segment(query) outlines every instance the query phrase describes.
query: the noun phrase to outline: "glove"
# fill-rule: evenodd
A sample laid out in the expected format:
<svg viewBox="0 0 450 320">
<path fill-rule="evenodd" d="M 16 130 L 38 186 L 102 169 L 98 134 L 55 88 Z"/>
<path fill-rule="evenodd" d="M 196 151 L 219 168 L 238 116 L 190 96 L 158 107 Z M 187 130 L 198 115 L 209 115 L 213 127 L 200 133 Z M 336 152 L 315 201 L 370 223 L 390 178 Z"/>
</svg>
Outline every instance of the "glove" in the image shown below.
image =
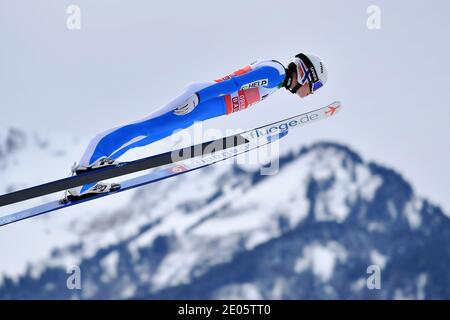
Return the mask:
<svg viewBox="0 0 450 320">
<path fill-rule="evenodd" d="M 199 103 L 200 99 L 199 100 L 199 96 L 196 92 L 195 94 L 191 96 L 184 102 L 178 107 L 174 110 L 174 114 L 180 116 L 185 115 L 191 112 Z"/>
</svg>

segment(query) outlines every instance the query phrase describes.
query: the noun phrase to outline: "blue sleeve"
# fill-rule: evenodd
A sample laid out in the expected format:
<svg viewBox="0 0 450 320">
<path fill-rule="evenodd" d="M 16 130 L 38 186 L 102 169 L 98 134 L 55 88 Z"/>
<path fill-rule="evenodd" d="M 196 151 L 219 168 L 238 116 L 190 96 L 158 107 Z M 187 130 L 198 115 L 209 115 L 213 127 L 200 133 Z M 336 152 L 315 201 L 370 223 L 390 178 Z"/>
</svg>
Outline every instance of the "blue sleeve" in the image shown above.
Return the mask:
<svg viewBox="0 0 450 320">
<path fill-rule="evenodd" d="M 259 80 L 267 80 L 267 83 L 262 86 L 269 88 L 273 88 L 278 86 L 284 79 L 285 75 L 279 73 L 278 69 L 268 66 L 263 66 L 259 68 L 251 71 L 239 76 L 235 76 L 231 77 L 231 79 L 219 82 L 205 88 L 197 92 L 200 98 L 200 101 L 205 101 L 214 98 L 218 96 L 230 94 L 239 90 L 245 85 Z"/>
</svg>

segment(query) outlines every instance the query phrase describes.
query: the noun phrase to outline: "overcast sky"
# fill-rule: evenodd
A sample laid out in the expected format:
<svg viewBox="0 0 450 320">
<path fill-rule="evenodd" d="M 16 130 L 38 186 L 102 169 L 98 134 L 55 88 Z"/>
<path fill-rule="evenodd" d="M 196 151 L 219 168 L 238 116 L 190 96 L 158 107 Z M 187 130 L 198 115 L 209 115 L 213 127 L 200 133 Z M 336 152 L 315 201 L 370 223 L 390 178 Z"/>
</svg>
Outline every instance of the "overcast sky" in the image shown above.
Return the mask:
<svg viewBox="0 0 450 320">
<path fill-rule="evenodd" d="M 207 126 L 225 128 L 249 128 L 299 113 L 339 99 L 346 108 L 334 119 L 306 128 L 285 140 L 285 145 L 322 140 L 330 140 L 349 144 L 366 159 L 380 162 L 399 171 L 411 182 L 418 193 L 429 198 L 450 212 L 450 114 L 448 81 L 450 48 L 448 38 L 450 5 L 448 1 L 314 1 L 285 0 L 269 1 L 154 1 L 82 0 L 72 1 L 36 0 L 0 0 L 0 126 L 10 125 L 42 131 L 65 130 L 85 138 L 87 143 L 92 135 L 107 128 L 143 117 L 175 95 L 189 82 L 215 79 L 257 59 L 272 58 L 286 63 L 296 54 L 303 51 L 315 53 L 323 58 L 329 70 L 329 82 L 316 96 L 301 100 L 282 90 L 250 110 L 209 122 Z M 81 9 L 81 30 L 71 30 L 66 27 L 67 7 L 76 3 Z M 366 23 L 368 6 L 375 4 L 381 8 L 381 30 L 368 30 Z"/>
</svg>

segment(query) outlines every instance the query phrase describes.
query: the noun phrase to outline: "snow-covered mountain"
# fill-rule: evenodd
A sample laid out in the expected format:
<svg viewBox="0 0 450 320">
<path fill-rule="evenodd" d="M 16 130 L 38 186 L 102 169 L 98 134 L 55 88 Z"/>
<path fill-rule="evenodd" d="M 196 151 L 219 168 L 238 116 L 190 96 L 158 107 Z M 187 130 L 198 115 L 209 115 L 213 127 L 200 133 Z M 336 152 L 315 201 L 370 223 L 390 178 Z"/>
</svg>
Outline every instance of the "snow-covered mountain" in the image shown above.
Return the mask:
<svg viewBox="0 0 450 320">
<path fill-rule="evenodd" d="M 278 175 L 261 176 L 259 170 L 248 171 L 236 165 L 216 165 L 157 183 L 89 206 L 81 205 L 70 211 L 46 215 L 0 229 L 1 254 L 16 261 L 10 264 L 3 258 L 0 264 L 0 272 L 4 273 L 0 286 L 0 299 L 31 298 L 101 298 L 148 298 L 155 299 L 232 298 L 255 299 L 406 298 L 431 299 L 450 298 L 450 278 L 447 268 L 450 257 L 450 220 L 440 209 L 414 193 L 409 184 L 396 172 L 377 164 L 365 161 L 348 147 L 333 143 L 318 143 L 282 154 Z M 1 150 L 16 145 L 15 151 L 1 154 L 0 162 L 29 150 L 25 145 L 29 136 L 24 133 L 17 143 L 0 142 Z M 370 290 L 366 288 L 367 267 L 374 264 L 381 268 L 381 290 Z M 68 290 L 66 269 L 75 264 L 81 268 L 82 290 Z M 55 158 L 54 154 L 34 145 L 45 159 Z M 13 181 L 10 171 L 0 167 L 0 177 Z M 60 156 L 58 162 L 71 162 L 75 153 Z M 18 173 L 25 164 L 8 164 Z M 13 245 L 20 242 L 19 250 Z"/>
</svg>

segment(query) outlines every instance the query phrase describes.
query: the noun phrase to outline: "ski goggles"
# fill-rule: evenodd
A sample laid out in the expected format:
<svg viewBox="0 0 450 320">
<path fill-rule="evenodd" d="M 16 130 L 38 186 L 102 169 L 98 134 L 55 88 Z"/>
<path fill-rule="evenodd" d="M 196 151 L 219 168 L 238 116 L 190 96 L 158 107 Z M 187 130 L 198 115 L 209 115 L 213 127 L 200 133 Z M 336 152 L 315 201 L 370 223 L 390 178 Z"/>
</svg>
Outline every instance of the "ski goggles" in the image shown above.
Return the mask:
<svg viewBox="0 0 450 320">
<path fill-rule="evenodd" d="M 324 86 L 323 85 L 323 84 L 321 80 L 318 81 L 313 83 L 309 82 L 311 94 L 315 93 L 314 92 Z"/>
</svg>

